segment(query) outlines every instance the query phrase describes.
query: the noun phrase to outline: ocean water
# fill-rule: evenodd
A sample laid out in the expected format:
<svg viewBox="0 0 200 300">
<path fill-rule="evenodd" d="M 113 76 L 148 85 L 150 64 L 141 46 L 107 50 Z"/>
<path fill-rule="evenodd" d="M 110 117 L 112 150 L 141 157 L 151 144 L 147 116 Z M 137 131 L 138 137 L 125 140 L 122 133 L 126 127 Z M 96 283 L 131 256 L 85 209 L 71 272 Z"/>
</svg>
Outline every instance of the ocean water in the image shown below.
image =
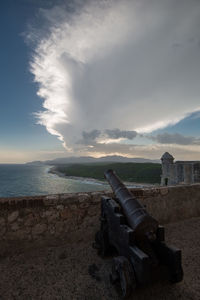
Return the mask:
<svg viewBox="0 0 200 300">
<path fill-rule="evenodd" d="M 52 174 L 48 172 L 50 168 L 49 166 L 42 166 L 19 164 L 0 164 L 0 197 L 12 197 L 25 196 L 40 195 L 51 194 L 77 192 L 81 192 L 98 191 L 105 190 L 109 188 L 107 184 L 102 183 L 88 179 L 75 179 L 60 177 L 56 174 Z"/>
</svg>

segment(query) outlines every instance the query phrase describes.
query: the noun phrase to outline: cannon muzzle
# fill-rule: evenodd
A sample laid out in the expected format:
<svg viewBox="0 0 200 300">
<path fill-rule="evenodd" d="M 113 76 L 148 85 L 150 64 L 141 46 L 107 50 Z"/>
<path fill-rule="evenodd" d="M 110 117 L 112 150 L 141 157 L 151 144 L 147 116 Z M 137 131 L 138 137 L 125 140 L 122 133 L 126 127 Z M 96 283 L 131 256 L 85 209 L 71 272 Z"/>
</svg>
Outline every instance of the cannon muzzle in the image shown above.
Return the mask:
<svg viewBox="0 0 200 300">
<path fill-rule="evenodd" d="M 153 217 L 148 214 L 146 210 L 136 198 L 132 194 L 120 180 L 113 170 L 108 170 L 103 174 L 109 183 L 112 189 L 114 194 L 118 201 L 121 207 L 129 225 L 134 231 L 135 235 L 138 239 L 143 239 L 147 238 L 150 240 L 154 240 L 156 237 L 156 232 L 158 227 L 158 223 Z"/>
</svg>

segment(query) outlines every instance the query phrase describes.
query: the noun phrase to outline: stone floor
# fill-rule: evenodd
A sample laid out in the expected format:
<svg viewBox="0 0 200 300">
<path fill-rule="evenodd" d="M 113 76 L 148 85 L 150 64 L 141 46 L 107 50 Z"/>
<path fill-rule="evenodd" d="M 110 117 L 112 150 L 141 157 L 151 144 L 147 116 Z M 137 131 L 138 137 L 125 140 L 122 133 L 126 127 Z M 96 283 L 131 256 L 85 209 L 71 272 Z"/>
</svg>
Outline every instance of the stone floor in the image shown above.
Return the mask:
<svg viewBox="0 0 200 300">
<path fill-rule="evenodd" d="M 83 235 L 78 236 L 67 240 L 65 243 L 61 242 L 52 242 L 45 246 L 41 243 L 23 246 L 18 244 L 8 245 L 9 249 L 0 252 L 0 300 L 4 300 L 15 299 L 20 300 L 43 299 L 90 300 L 98 300 L 121 299 L 109 281 L 110 259 L 102 259 L 96 255 L 96 251 L 91 247 L 92 239 Z M 196 218 L 171 224 L 166 226 L 166 241 L 182 249 L 183 254 L 184 281 L 175 285 L 167 283 L 157 283 L 151 286 L 136 291 L 129 299 L 142 300 L 146 299 L 151 300 L 177 299 L 192 300 L 200 300 L 200 218 Z"/>
</svg>

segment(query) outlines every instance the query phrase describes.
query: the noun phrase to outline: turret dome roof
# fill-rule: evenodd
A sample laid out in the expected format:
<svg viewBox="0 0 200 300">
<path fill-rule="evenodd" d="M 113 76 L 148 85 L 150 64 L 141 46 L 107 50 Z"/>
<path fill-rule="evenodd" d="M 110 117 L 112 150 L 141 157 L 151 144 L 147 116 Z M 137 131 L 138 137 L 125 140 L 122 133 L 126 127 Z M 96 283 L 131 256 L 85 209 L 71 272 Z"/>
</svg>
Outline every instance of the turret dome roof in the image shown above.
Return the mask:
<svg viewBox="0 0 200 300">
<path fill-rule="evenodd" d="M 174 160 L 174 158 L 170 153 L 166 152 L 162 155 L 161 160 Z"/>
</svg>

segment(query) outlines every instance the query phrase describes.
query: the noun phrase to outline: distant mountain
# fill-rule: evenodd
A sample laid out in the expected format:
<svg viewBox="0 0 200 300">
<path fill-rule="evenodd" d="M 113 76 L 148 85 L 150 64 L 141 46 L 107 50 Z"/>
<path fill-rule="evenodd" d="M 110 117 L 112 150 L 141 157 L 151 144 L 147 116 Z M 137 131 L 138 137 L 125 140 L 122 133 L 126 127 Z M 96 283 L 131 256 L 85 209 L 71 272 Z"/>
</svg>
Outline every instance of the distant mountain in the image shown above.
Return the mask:
<svg viewBox="0 0 200 300">
<path fill-rule="evenodd" d="M 89 157 L 91 156 L 73 157 L 69 157 L 59 158 L 51 160 L 43 161 L 35 161 L 27 163 L 28 164 L 34 165 L 43 164 L 48 165 L 67 164 L 74 164 L 79 163 L 77 164 L 88 163 L 94 163 L 113 162 L 120 162 L 124 163 L 128 162 L 141 163 L 147 163 L 145 162 L 154 163 L 160 163 L 160 160 L 158 159 L 154 160 L 143 158 L 126 158 L 128 157 L 113 155 L 115 156 L 104 156 L 99 158 Z"/>
<path fill-rule="evenodd" d="M 26 165 L 33 165 L 37 166 L 38 165 L 45 164 L 45 162 L 43 161 L 33 161 L 31 162 L 27 162 Z"/>
</svg>

